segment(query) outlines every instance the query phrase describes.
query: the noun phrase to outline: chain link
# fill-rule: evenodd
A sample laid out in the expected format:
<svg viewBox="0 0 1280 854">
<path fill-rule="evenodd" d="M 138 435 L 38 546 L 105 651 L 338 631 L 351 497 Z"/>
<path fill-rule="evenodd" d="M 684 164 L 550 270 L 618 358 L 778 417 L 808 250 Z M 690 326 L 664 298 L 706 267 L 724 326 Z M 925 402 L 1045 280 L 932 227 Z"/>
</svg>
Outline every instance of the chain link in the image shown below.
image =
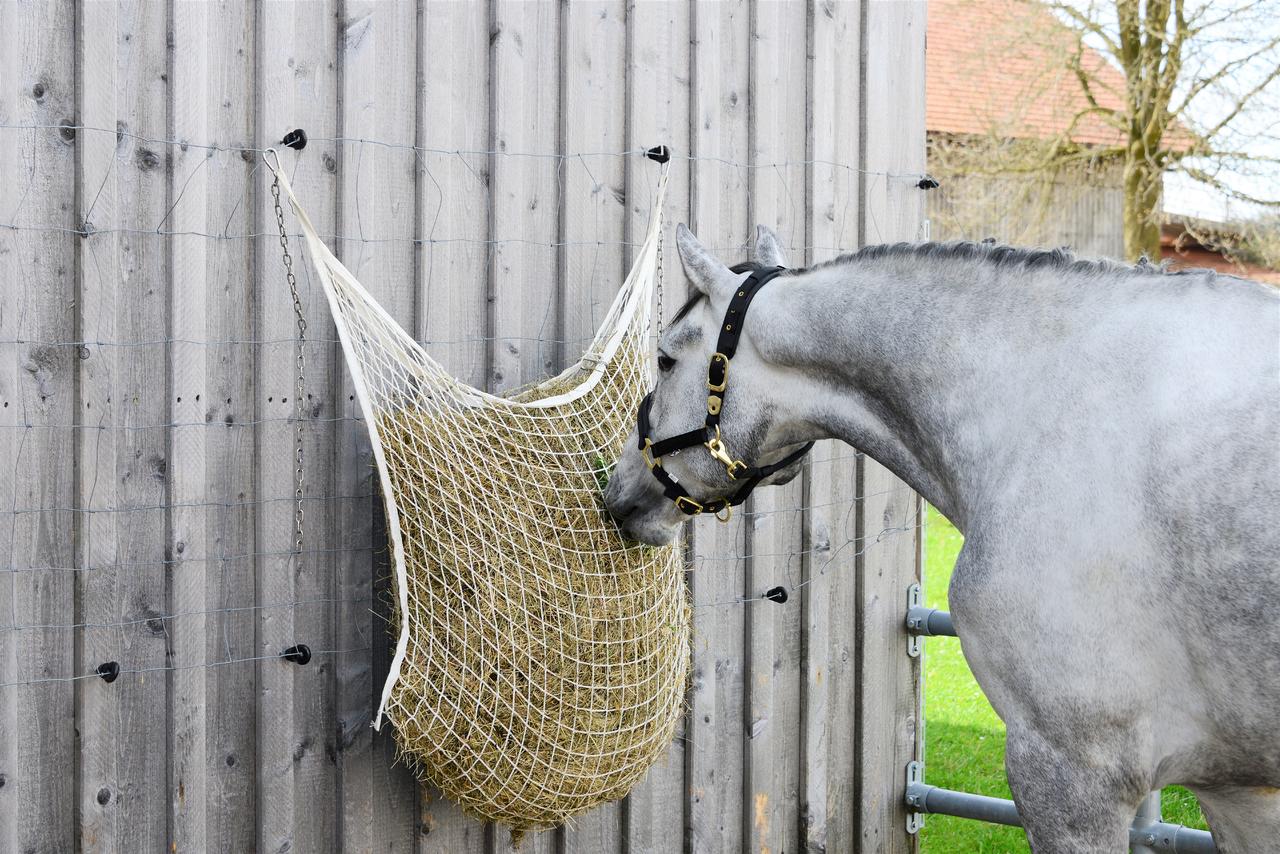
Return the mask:
<svg viewBox="0 0 1280 854">
<path fill-rule="evenodd" d="M 295 398 L 295 551 L 300 555 L 303 548 L 304 514 L 303 499 L 304 495 L 303 438 L 304 423 L 307 416 L 305 401 L 305 349 L 307 324 L 300 299 L 296 277 L 293 270 L 293 260 L 290 254 L 282 204 L 280 182 L 276 175 L 271 189 L 287 281 L 292 299 L 297 329 L 297 340 Z"/>
<path fill-rule="evenodd" d="M 663 224 L 659 229 L 657 245 L 657 270 L 656 293 L 656 319 L 657 337 L 661 338 L 663 330 L 663 241 L 665 228 Z M 662 211 L 658 211 L 657 216 L 662 217 Z"/>
</svg>

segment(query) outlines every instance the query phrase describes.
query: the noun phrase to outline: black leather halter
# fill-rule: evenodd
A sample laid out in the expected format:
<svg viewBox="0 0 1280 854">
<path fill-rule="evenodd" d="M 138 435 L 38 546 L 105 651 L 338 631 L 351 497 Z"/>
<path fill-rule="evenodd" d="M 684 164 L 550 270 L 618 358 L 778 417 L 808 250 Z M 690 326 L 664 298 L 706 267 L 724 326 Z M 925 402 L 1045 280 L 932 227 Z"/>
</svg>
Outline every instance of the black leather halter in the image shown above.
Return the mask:
<svg viewBox="0 0 1280 854">
<path fill-rule="evenodd" d="M 761 481 L 798 461 L 812 448 L 812 441 L 773 464 L 754 467 L 732 457 L 722 439 L 719 424 L 726 394 L 729 363 L 736 352 L 749 304 L 763 286 L 783 272 L 785 268 L 774 267 L 754 271 L 738 288 L 728 307 L 718 337 L 716 349 L 710 360 L 707 377 L 706 417 L 702 427 L 657 442 L 651 441 L 649 413 L 652 401 L 652 392 L 641 401 L 637 417 L 639 447 L 651 472 L 662 486 L 664 496 L 673 501 L 683 513 L 692 516 L 707 512 L 713 513 L 722 521 L 729 521 L 732 507 L 742 504 Z M 662 467 L 661 457 L 699 445 L 706 447 L 713 457 L 724 465 L 730 478 L 743 483 L 733 495 L 704 502 L 696 501 L 674 477 Z"/>
</svg>

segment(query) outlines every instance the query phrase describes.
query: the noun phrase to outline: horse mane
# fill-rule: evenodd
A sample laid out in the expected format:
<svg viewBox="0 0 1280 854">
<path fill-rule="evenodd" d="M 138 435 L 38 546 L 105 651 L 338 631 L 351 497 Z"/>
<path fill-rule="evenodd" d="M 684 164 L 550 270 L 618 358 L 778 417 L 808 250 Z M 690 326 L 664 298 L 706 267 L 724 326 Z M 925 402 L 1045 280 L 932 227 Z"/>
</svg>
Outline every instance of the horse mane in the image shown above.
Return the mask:
<svg viewBox="0 0 1280 854">
<path fill-rule="evenodd" d="M 866 261 L 900 259 L 979 262 L 998 268 L 1017 268 L 1025 270 L 1047 269 L 1091 275 L 1179 276 L 1189 274 L 1217 273 L 1207 269 L 1168 270 L 1166 262 L 1154 263 L 1144 257 L 1136 264 L 1128 264 L 1106 259 L 1078 259 L 1069 248 L 1039 249 L 1010 246 L 989 241 L 978 242 L 962 241 L 880 244 L 867 246 L 806 268 L 814 270 Z"/>
<path fill-rule="evenodd" d="M 1107 259 L 1080 259 L 1067 247 L 1051 249 L 1024 248 L 1001 244 L 989 239 L 981 242 L 960 240 L 941 242 L 904 242 L 869 245 L 808 267 L 788 268 L 782 272 L 781 277 L 795 276 L 809 272 L 870 261 L 901 259 L 943 262 L 951 261 L 984 263 L 998 269 L 1040 270 L 1045 269 L 1097 277 L 1107 275 L 1130 276 L 1166 276 L 1171 277 L 1206 276 L 1210 279 L 1235 279 L 1239 278 L 1207 268 L 1188 268 L 1175 271 L 1168 269 L 1168 260 L 1154 263 L 1145 257 L 1134 265 Z M 669 322 L 673 325 L 685 316 L 705 296 L 696 290 Z M 768 265 L 749 260 L 734 264 L 729 268 L 735 273 L 751 273 L 769 269 Z"/>
</svg>

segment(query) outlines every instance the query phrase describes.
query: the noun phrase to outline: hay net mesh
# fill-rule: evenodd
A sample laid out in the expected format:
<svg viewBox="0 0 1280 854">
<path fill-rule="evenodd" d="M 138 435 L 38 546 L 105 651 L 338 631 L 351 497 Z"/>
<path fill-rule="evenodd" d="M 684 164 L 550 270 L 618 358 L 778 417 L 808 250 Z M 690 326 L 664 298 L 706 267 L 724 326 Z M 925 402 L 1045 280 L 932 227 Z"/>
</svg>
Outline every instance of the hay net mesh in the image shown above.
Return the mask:
<svg viewBox="0 0 1280 854">
<path fill-rule="evenodd" d="M 603 510 L 601 489 L 651 380 L 646 347 L 666 181 L 664 169 L 645 242 L 600 329 L 579 362 L 556 377 L 502 398 L 461 383 L 441 367 L 384 311 L 320 239 L 281 171 L 275 170 L 304 232 L 310 257 L 326 294 L 369 431 L 384 497 L 395 576 L 398 642 L 374 726 L 386 715 L 395 726 L 400 753 L 418 773 L 475 817 L 507 823 L 515 833 L 555 826 L 595 805 L 624 796 L 669 746 L 681 714 L 689 663 L 689 608 L 679 551 L 625 543 Z"/>
</svg>

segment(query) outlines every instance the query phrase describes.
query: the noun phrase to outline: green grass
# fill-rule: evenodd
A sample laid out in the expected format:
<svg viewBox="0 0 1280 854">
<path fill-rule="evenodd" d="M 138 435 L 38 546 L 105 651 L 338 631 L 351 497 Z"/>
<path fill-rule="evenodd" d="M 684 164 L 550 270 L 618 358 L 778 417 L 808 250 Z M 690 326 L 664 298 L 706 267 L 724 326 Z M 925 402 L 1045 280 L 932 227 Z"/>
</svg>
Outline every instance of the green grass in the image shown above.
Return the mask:
<svg viewBox="0 0 1280 854">
<path fill-rule="evenodd" d="M 1010 795 L 1004 772 L 1005 729 L 972 676 L 955 638 L 925 639 L 926 692 L 926 782 L 936 786 L 1009 799 Z M 933 814 L 927 817 L 922 835 L 922 854 L 1027 854 L 1029 850 L 1022 830 Z M 940 514 L 931 507 L 927 510 L 926 535 L 925 600 L 930 607 L 947 609 L 947 588 L 964 537 Z M 1194 796 L 1177 786 L 1164 789 L 1164 820 L 1199 828 L 1206 828 Z"/>
</svg>

